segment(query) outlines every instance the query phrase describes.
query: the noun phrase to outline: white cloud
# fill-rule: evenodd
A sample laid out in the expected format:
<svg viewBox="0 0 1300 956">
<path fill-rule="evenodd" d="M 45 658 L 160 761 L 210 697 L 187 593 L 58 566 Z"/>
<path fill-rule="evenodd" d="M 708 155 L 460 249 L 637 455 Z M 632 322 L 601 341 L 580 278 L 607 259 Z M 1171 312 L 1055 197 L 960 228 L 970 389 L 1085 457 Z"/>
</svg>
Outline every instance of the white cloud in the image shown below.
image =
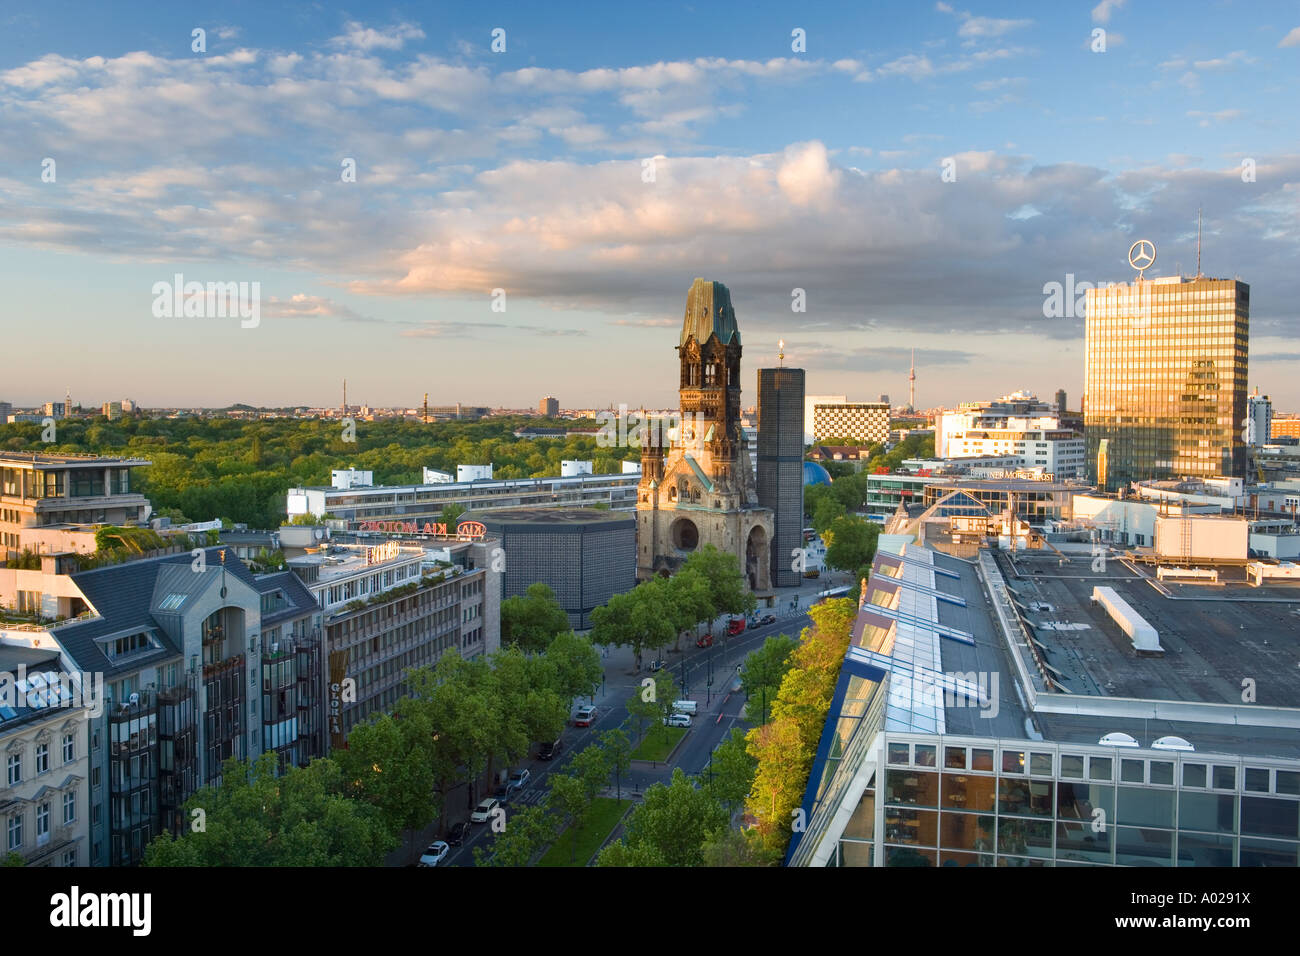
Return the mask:
<svg viewBox="0 0 1300 956">
<path fill-rule="evenodd" d="M 1279 42 L 1278 47 L 1282 48 L 1289 47 L 1300 46 L 1300 25 L 1289 31 L 1283 39 Z"/>
<path fill-rule="evenodd" d="M 1126 0 L 1102 0 L 1091 11 L 1093 23 L 1107 24 L 1115 11 L 1123 8 Z"/>
<path fill-rule="evenodd" d="M 425 33 L 418 26 L 406 22 L 384 29 L 377 29 L 366 27 L 356 21 L 350 21 L 345 26 L 345 32 L 331 40 L 331 44 L 337 47 L 352 49 L 368 52 L 375 49 L 398 50 L 410 39 L 424 39 Z"/>
</svg>

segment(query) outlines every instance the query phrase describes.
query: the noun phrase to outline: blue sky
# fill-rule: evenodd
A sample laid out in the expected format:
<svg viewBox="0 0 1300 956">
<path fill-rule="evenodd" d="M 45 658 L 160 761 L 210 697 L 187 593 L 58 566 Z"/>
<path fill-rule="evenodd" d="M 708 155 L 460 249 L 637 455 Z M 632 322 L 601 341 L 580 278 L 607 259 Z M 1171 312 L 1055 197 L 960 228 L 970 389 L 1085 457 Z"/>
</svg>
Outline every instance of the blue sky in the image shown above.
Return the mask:
<svg viewBox="0 0 1300 956">
<path fill-rule="evenodd" d="M 7 363 L 0 399 L 25 404 L 60 397 L 68 384 L 86 404 L 127 395 L 147 405 L 334 403 L 346 376 L 351 399 L 379 405 L 456 402 L 525 405 L 551 393 L 565 406 L 671 404 L 683 297 L 696 274 L 730 285 L 745 344 L 745 383 L 785 338 L 789 363 L 808 368 L 810 392 L 904 398 L 909 350 L 917 349 L 918 405 L 954 404 L 1028 387 L 1046 396 L 1063 386 L 1076 407 L 1083 378 L 1082 320 L 1043 318 L 1044 283 L 1129 280 L 1125 251 L 1140 236 L 1157 244 L 1156 275 L 1195 271 L 1196 208 L 1205 208 L 1204 272 L 1252 284 L 1251 381 L 1286 410 L 1299 410 L 1300 160 L 1294 91 L 1300 87 L 1300 8 L 1293 4 L 1106 2 L 1098 4 L 478 4 L 130 6 L 55 3 L 0 14 L 0 254 L 5 352 L 32 360 Z M 227 319 L 155 318 L 151 286 L 179 272 L 188 280 L 260 282 L 263 318 L 255 329 Z M 806 290 L 807 312 L 790 311 L 794 288 Z M 343 159 L 356 160 L 356 182 L 340 181 Z M 191 50 L 193 29 L 206 30 L 206 51 Z M 55 160 L 55 182 L 41 181 L 44 159 Z M 490 49 L 495 28 L 505 30 L 505 52 Z M 505 289 L 505 311 L 493 311 L 492 289 Z M 791 49 L 796 27 L 807 36 L 804 52 Z"/>
</svg>

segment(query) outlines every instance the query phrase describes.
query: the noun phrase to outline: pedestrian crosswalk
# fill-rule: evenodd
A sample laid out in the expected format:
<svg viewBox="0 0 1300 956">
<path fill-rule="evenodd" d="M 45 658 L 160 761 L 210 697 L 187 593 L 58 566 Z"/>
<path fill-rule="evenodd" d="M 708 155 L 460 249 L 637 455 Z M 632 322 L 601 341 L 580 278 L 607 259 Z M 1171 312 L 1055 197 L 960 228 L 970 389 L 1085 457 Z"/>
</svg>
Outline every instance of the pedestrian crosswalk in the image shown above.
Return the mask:
<svg viewBox="0 0 1300 956">
<path fill-rule="evenodd" d="M 534 787 L 525 790 L 513 796 L 510 801 L 510 805 L 536 805 L 541 803 L 545 796 L 545 792 L 542 788 Z"/>
</svg>

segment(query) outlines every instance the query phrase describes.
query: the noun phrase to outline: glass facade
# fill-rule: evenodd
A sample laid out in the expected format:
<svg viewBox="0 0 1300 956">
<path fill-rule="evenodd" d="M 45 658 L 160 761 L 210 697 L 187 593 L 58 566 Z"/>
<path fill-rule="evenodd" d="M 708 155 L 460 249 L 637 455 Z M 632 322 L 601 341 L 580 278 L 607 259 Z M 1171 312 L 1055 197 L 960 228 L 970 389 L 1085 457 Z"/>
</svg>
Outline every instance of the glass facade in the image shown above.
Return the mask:
<svg viewBox="0 0 1300 956">
<path fill-rule="evenodd" d="M 1246 415 L 1249 320 L 1249 285 L 1236 280 L 1167 278 L 1087 291 L 1086 383 L 1084 409 L 1089 479 L 1109 491 L 1135 480 L 1246 474 L 1246 450 L 1239 430 Z M 1098 451 L 1106 441 L 1104 477 L 1098 474 Z"/>
<path fill-rule="evenodd" d="M 1109 865 L 1132 866 L 1297 866 L 1300 862 L 1300 797 L 1292 791 L 1298 762 L 1230 756 L 1127 751 L 1121 756 L 1096 746 L 881 733 L 874 744 L 878 766 L 828 862 L 834 866 L 960 866 Z"/>
</svg>

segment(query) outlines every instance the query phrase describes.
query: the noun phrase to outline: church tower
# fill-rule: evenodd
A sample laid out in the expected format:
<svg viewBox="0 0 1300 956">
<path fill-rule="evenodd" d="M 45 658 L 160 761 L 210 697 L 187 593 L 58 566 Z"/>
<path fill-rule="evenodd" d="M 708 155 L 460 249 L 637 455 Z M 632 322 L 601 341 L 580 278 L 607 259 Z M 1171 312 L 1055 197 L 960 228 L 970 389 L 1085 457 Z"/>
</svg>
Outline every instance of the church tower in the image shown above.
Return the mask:
<svg viewBox="0 0 1300 956">
<path fill-rule="evenodd" d="M 638 490 L 638 578 L 674 573 L 690 554 L 707 543 L 736 556 L 752 590 L 763 592 L 770 590 L 770 554 L 773 519 L 772 510 L 759 507 L 753 470 L 740 427 L 741 392 L 740 383 L 741 338 L 729 291 L 722 283 L 696 278 L 689 291 L 677 350 L 680 368 L 679 389 L 681 422 L 657 448 L 643 442 L 642 475 Z"/>
</svg>

